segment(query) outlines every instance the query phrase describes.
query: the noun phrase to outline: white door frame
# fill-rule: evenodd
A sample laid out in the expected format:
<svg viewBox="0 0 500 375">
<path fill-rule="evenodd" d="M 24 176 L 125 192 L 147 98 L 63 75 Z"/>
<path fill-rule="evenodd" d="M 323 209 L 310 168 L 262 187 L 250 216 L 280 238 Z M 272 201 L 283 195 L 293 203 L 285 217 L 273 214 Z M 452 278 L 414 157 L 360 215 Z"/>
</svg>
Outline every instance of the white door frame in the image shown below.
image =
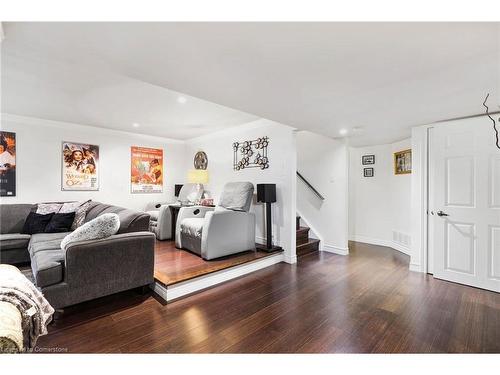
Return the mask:
<svg viewBox="0 0 500 375">
<path fill-rule="evenodd" d="M 428 273 L 428 245 L 429 241 L 428 234 L 429 222 L 427 213 L 429 209 L 429 192 L 430 132 L 434 125 L 430 124 L 414 128 L 412 131 L 412 162 L 413 166 L 412 179 L 412 247 L 411 258 L 409 267 L 411 271 Z"/>
<path fill-rule="evenodd" d="M 424 167 L 425 169 L 423 174 L 424 178 L 424 187 L 425 185 L 424 194 L 423 217 L 424 223 L 423 227 L 424 235 L 423 233 L 424 238 L 423 245 L 424 249 L 423 253 L 422 264 L 424 273 L 429 273 L 430 269 L 429 265 L 429 261 L 433 256 L 432 246 L 431 246 L 433 238 L 431 238 L 429 228 L 429 214 L 431 199 L 431 168 L 430 164 L 431 158 L 432 146 L 431 139 L 433 126 L 426 126 L 424 156 Z"/>
</svg>

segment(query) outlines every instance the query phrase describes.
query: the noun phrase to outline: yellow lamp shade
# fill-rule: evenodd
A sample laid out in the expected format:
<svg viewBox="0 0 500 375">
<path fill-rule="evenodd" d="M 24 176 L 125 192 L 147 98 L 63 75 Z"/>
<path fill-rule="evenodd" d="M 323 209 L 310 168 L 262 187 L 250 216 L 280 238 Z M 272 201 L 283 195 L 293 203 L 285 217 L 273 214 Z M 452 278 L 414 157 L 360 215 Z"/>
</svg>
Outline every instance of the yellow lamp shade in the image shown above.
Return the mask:
<svg viewBox="0 0 500 375">
<path fill-rule="evenodd" d="M 209 175 L 207 170 L 195 169 L 193 170 L 189 170 L 188 175 L 188 183 L 207 184 L 209 181 Z"/>
</svg>

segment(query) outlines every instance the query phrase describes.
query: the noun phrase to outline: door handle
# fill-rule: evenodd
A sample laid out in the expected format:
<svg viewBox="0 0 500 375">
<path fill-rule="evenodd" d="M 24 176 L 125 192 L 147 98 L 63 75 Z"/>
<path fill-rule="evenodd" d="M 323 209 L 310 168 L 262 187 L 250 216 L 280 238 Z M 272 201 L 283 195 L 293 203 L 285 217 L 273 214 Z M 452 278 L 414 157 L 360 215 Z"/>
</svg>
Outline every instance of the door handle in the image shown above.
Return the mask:
<svg viewBox="0 0 500 375">
<path fill-rule="evenodd" d="M 437 215 L 441 217 L 445 216 L 449 216 L 449 215 L 442 211 L 438 211 L 437 214 Z"/>
</svg>

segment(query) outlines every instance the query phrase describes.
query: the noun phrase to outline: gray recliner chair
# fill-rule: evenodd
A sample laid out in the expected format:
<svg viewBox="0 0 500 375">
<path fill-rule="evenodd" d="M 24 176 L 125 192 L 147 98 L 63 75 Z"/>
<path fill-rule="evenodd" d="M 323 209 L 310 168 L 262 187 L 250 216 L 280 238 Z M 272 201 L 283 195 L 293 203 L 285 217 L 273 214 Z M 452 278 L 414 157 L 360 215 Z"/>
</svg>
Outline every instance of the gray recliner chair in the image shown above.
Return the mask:
<svg viewBox="0 0 500 375">
<path fill-rule="evenodd" d="M 254 187 L 251 182 L 232 182 L 226 184 L 218 206 L 214 208 L 201 206 L 184 207 L 180 209 L 176 226 L 176 247 L 186 249 L 201 256 L 205 261 L 249 250 L 255 250 L 255 214 L 249 212 L 253 197 Z"/>
<path fill-rule="evenodd" d="M 172 239 L 174 235 L 171 228 L 172 224 L 171 210 L 169 208 L 170 205 L 193 204 L 201 199 L 204 192 L 204 188 L 202 184 L 188 183 L 189 184 L 184 184 L 179 193 L 178 200 L 177 202 L 152 202 L 146 205 L 145 211 L 150 215 L 150 231 L 153 232 L 158 240 L 165 240 Z"/>
</svg>

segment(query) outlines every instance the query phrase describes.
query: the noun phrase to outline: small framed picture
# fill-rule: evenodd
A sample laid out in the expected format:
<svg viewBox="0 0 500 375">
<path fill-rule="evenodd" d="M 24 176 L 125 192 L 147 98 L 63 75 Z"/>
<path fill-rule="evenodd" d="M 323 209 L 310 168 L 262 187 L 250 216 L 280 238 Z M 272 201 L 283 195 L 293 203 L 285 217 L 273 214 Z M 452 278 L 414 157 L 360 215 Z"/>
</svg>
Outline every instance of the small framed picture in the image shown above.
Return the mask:
<svg viewBox="0 0 500 375">
<path fill-rule="evenodd" d="M 363 173 L 364 173 L 364 177 L 374 177 L 374 168 L 364 168 Z"/>
<path fill-rule="evenodd" d="M 394 153 L 394 171 L 395 175 L 408 174 L 410 174 L 412 170 L 412 154 L 411 149 L 407 149 L 409 150 L 405 150 Z"/>
<path fill-rule="evenodd" d="M 375 164 L 375 155 L 363 155 L 362 158 L 362 165 L 370 165 Z"/>
</svg>

